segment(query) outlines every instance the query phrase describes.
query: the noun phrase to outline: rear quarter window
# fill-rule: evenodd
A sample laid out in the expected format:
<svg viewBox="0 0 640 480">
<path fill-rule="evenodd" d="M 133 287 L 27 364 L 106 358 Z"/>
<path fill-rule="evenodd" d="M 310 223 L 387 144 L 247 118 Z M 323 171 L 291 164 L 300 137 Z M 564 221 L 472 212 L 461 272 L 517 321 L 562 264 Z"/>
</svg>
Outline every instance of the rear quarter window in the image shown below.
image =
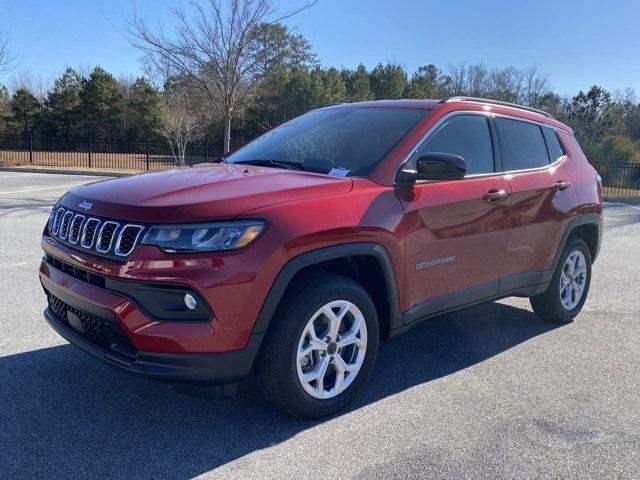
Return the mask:
<svg viewBox="0 0 640 480">
<path fill-rule="evenodd" d="M 539 125 L 528 122 L 503 118 L 496 118 L 495 122 L 497 128 L 503 166 L 503 170 L 507 171 L 529 169 L 542 167 L 549 164 L 549 157 L 543 134 L 542 129 Z"/>
<path fill-rule="evenodd" d="M 547 127 L 543 127 L 544 136 L 548 146 L 549 152 L 551 158 L 551 162 L 555 162 L 559 158 L 566 154 L 561 144 L 555 131 L 551 128 Z"/>
</svg>

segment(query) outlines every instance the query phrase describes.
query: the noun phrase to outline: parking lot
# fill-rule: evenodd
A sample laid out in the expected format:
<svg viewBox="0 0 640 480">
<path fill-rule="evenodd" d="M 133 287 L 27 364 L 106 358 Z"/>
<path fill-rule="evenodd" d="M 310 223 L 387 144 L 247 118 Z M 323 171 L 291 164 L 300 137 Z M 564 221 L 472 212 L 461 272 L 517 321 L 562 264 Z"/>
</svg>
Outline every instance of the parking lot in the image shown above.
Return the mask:
<svg viewBox="0 0 640 480">
<path fill-rule="evenodd" d="M 95 177 L 0 171 L 0 478 L 9 478 L 325 478 L 639 478 L 640 469 L 640 205 L 607 203 L 604 247 L 594 267 L 590 294 L 584 309 L 573 324 L 560 326 L 542 321 L 532 313 L 527 300 L 511 298 L 426 321 L 408 333 L 383 344 L 369 387 L 354 409 L 332 418 L 314 422 L 294 419 L 274 411 L 262 397 L 252 377 L 242 383 L 237 397 L 229 400 L 182 396 L 167 385 L 129 376 L 96 361 L 59 338 L 41 317 L 46 302 L 36 274 L 41 256 L 40 234 L 52 204 L 70 187 L 99 179 Z"/>
</svg>

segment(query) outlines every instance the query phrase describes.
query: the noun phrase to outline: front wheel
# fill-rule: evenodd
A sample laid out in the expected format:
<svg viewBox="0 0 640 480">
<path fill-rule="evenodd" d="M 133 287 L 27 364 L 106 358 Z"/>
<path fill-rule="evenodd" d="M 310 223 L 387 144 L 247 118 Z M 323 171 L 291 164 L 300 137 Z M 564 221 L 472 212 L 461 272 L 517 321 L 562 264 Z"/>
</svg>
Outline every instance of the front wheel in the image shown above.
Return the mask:
<svg viewBox="0 0 640 480">
<path fill-rule="evenodd" d="M 376 310 L 371 298 L 361 285 L 346 277 L 327 274 L 301 279 L 294 291 L 290 292 L 273 320 L 274 324 L 268 333 L 256 369 L 265 394 L 274 405 L 297 416 L 314 418 L 338 412 L 350 404 L 362 390 L 371 372 L 377 352 L 379 340 L 379 328 Z"/>
<path fill-rule="evenodd" d="M 581 238 L 576 238 L 568 243 L 561 256 L 547 291 L 530 299 L 534 313 L 547 320 L 568 323 L 580 312 L 586 300 L 589 289 L 591 277 L 591 258 L 590 251 L 586 243 Z"/>
</svg>

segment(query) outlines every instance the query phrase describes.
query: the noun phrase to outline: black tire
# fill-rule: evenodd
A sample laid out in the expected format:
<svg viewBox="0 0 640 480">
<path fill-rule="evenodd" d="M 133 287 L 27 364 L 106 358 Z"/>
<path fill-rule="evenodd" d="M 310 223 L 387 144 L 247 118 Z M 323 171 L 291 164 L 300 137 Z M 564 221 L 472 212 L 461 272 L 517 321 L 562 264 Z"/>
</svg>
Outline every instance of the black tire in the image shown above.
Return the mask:
<svg viewBox="0 0 640 480">
<path fill-rule="evenodd" d="M 543 293 L 530 298 L 530 302 L 534 312 L 543 319 L 561 323 L 570 323 L 581 310 L 586 300 L 590 286 L 592 261 L 589 248 L 585 241 L 580 238 L 573 238 L 568 242 L 563 251 L 555 270 L 548 289 Z M 568 309 L 563 306 L 560 291 L 560 283 L 563 271 L 567 259 L 576 249 L 583 254 L 586 261 L 586 275 L 584 289 L 581 299 L 574 308 Z"/>
<path fill-rule="evenodd" d="M 256 373 L 266 397 L 277 408 L 299 417 L 314 418 L 334 414 L 346 408 L 362 391 L 371 373 L 377 354 L 379 339 L 379 324 L 375 306 L 370 296 L 361 285 L 349 278 L 333 274 L 321 273 L 300 278 L 284 298 L 273 319 L 256 363 Z M 322 399 L 315 398 L 306 391 L 298 378 L 297 365 L 297 354 L 298 344 L 309 321 L 318 310 L 330 301 L 345 300 L 354 304 L 361 312 L 365 320 L 367 335 L 366 347 L 362 366 L 346 389 L 332 398 Z"/>
</svg>

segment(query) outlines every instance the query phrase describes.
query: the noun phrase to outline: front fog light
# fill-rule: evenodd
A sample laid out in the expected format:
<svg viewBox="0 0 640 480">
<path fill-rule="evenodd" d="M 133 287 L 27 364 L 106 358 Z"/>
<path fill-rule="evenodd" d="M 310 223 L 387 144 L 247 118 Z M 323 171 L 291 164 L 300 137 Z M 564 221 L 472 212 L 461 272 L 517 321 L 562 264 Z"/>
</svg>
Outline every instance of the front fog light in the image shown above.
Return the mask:
<svg viewBox="0 0 640 480">
<path fill-rule="evenodd" d="M 187 292 L 184 296 L 184 303 L 187 309 L 191 310 L 195 310 L 197 307 L 197 301 L 192 294 L 188 293 Z"/>
</svg>

